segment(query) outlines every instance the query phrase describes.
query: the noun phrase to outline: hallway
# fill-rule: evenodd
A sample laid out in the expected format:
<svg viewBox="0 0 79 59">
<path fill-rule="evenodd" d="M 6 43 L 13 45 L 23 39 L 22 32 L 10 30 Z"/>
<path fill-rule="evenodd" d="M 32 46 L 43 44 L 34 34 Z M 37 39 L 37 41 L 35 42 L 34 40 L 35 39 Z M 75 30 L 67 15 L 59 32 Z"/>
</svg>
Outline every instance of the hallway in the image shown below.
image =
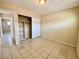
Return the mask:
<svg viewBox="0 0 79 59">
<path fill-rule="evenodd" d="M 19 46 L 15 46 L 12 42 L 11 44 L 12 39 L 11 41 L 9 36 L 7 37 L 9 37 L 6 41 L 5 39 L 1 42 L 0 40 L 0 49 L 1 47 L 0 52 L 0 59 L 77 59 L 76 50 L 75 51 L 76 48 L 62 44 L 58 43 L 54 41 L 49 40 L 42 38 L 38 38 L 31 40 L 31 39 L 21 42 L 21 45 Z"/>
</svg>

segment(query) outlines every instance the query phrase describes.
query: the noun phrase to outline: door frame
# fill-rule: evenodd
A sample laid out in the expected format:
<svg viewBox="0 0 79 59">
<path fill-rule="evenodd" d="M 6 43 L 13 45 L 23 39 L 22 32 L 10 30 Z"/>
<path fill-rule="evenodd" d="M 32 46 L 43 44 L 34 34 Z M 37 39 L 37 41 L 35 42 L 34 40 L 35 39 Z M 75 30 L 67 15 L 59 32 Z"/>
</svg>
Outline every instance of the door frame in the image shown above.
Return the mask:
<svg viewBox="0 0 79 59">
<path fill-rule="evenodd" d="M 1 40 L 3 40 L 3 36 L 2 29 L 2 24 L 1 20 L 2 18 L 0 16 L 0 28 L 1 36 Z"/>
<path fill-rule="evenodd" d="M 0 17 L 0 21 L 1 33 L 1 38 L 3 41 L 3 36 L 2 25 L 2 19 L 9 20 L 11 24 L 10 27 L 11 37 L 13 42 L 13 21 L 12 17 Z"/>
</svg>

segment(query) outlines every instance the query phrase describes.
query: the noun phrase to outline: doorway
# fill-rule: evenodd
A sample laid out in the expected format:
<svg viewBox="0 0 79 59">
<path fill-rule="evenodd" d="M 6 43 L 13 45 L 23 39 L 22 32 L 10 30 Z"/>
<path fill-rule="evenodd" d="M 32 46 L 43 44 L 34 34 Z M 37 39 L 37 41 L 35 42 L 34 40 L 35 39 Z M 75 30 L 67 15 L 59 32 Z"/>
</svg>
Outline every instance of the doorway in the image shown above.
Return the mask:
<svg viewBox="0 0 79 59">
<path fill-rule="evenodd" d="M 20 41 L 23 41 L 31 38 L 32 36 L 31 31 L 32 33 L 31 28 L 31 17 L 24 16 L 22 15 L 18 15 L 18 19 L 19 29 L 19 37 Z"/>
</svg>

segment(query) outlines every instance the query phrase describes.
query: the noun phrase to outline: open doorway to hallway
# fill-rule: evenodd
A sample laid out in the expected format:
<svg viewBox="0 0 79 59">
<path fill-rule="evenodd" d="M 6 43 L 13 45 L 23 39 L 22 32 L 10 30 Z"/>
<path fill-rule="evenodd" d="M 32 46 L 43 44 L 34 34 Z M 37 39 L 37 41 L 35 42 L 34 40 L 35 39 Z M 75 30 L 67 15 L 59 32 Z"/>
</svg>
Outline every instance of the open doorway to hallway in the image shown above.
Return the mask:
<svg viewBox="0 0 79 59">
<path fill-rule="evenodd" d="M 12 31 L 11 30 L 12 26 L 11 28 L 11 23 L 10 19 L 2 18 L 1 19 L 1 25 L 2 33 L 1 31 L 2 37 L 2 39 L 5 44 L 6 41 L 8 45 L 12 45 L 13 44 Z"/>
</svg>

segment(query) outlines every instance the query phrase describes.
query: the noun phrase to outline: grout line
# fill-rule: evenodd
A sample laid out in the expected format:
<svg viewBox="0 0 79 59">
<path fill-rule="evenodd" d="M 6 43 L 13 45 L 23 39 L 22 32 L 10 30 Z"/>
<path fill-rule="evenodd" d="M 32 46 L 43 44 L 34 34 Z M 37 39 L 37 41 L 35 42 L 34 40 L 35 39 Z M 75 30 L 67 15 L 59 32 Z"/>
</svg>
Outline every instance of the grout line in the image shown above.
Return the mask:
<svg viewBox="0 0 79 59">
<path fill-rule="evenodd" d="M 11 47 L 9 45 L 9 49 L 11 53 L 12 59 L 13 59 L 12 50 L 11 52 Z"/>
<path fill-rule="evenodd" d="M 42 56 L 40 52 L 37 50 L 39 49 L 35 50 L 37 49 L 33 49 L 38 53 L 44 58 L 44 56 Z M 48 48 L 50 46 L 48 45 L 48 46 L 44 48 Z M 43 49 L 42 52 L 44 51 Z M 46 42 L 45 41 L 45 43 L 46 43 Z M 40 47 L 39 46 L 39 48 L 40 48 Z M 47 53 L 47 52 L 46 51 L 46 53 Z"/>
<path fill-rule="evenodd" d="M 16 45 L 16 48 L 18 52 L 22 58 L 23 59 L 25 59 L 22 55 Z"/>
<path fill-rule="evenodd" d="M 42 53 L 40 53 L 35 49 L 33 47 L 33 50 L 40 54 Z M 32 53 L 29 52 L 31 56 L 35 59 L 35 57 L 33 57 Z M 27 48 L 27 47 L 26 46 L 26 48 Z M 29 50 L 28 49 L 28 51 L 29 51 Z M 43 56 L 42 55 L 42 57 L 43 57 Z"/>
<path fill-rule="evenodd" d="M 47 57 L 45 58 L 47 59 L 48 59 L 48 58 L 51 53 L 49 53 Z M 55 48 L 57 44 L 54 46 L 54 49 L 51 50 L 51 52 L 55 49 Z"/>
</svg>

